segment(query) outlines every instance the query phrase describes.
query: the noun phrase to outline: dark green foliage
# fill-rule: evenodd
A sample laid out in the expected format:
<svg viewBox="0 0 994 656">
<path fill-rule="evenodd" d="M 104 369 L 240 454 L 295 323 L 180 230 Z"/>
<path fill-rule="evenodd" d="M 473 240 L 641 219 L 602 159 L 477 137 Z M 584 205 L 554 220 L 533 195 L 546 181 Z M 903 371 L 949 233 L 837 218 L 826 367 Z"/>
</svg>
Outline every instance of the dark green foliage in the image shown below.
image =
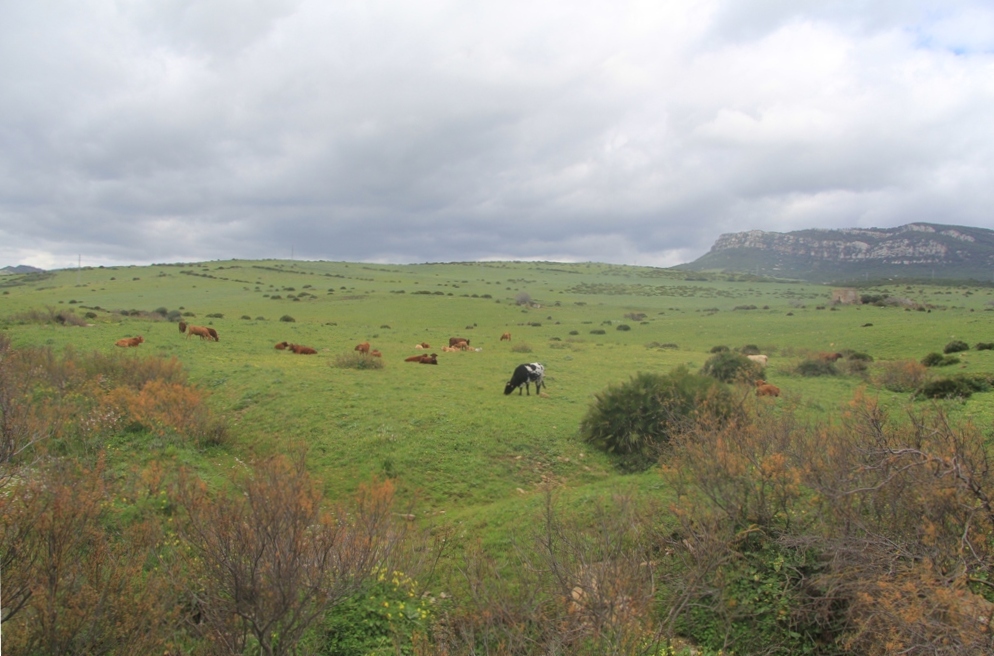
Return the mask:
<svg viewBox="0 0 994 656">
<path fill-rule="evenodd" d="M 845 358 L 852 361 L 873 362 L 874 358 L 868 354 L 860 352 L 849 350 L 843 350 L 842 352 Z"/>
<path fill-rule="evenodd" d="M 763 369 L 761 365 L 749 359 L 744 355 L 729 351 L 718 353 L 707 360 L 703 366 L 700 373 L 724 382 L 744 381 L 751 382 L 762 377 Z"/>
<path fill-rule="evenodd" d="M 994 350 L 994 342 L 979 342 L 975 345 L 975 349 L 979 351 L 982 350 Z"/>
<path fill-rule="evenodd" d="M 168 315 L 169 313 L 168 309 L 165 307 L 159 307 L 153 311 L 154 314 L 158 314 L 164 317 Z"/>
<path fill-rule="evenodd" d="M 727 352 L 730 350 L 729 347 L 722 345 L 716 345 L 710 349 L 710 353 L 714 354 L 718 353 Z"/>
<path fill-rule="evenodd" d="M 248 315 L 242 315 L 240 318 L 243 320 L 251 320 L 251 317 Z"/>
<path fill-rule="evenodd" d="M 284 315 L 280 317 L 279 321 L 284 322 L 295 322 L 295 320 L 292 316 L 288 315 Z"/>
<path fill-rule="evenodd" d="M 758 346 L 753 344 L 747 344 L 739 349 L 740 353 L 744 355 L 756 355 L 761 353 L 761 352 Z"/>
<path fill-rule="evenodd" d="M 960 359 L 954 356 L 945 355 L 933 352 L 926 355 L 920 362 L 927 367 L 937 367 L 954 365 L 960 362 Z"/>
<path fill-rule="evenodd" d="M 603 329 L 594 329 L 590 331 L 590 334 L 599 335 L 603 335 L 607 332 Z"/>
<path fill-rule="evenodd" d="M 950 342 L 944 347 L 943 352 L 945 354 L 960 352 L 969 350 L 969 346 L 967 343 L 960 340 L 955 340 Z"/>
<path fill-rule="evenodd" d="M 882 306 L 889 295 L 887 294 L 865 294 L 860 296 L 862 304 Z"/>
<path fill-rule="evenodd" d="M 88 319 L 93 319 L 97 318 L 97 314 L 95 312 L 89 311 L 85 313 L 84 317 Z"/>
<path fill-rule="evenodd" d="M 619 324 L 616 328 L 616 330 L 621 331 L 630 331 L 631 329 L 630 325 L 624 324 Z"/>
<path fill-rule="evenodd" d="M 841 652 L 827 644 L 818 644 L 825 631 L 825 626 L 797 624 L 797 607 L 807 592 L 808 578 L 819 571 L 816 556 L 801 549 L 782 547 L 761 532 L 749 533 L 738 546 L 736 557 L 719 566 L 724 584 L 718 591 L 692 605 L 693 609 L 682 617 L 677 627 L 680 634 L 693 636 L 704 653 L 721 653 L 732 644 L 736 654 L 794 655 L 799 654 L 836 654 Z"/>
<path fill-rule="evenodd" d="M 969 398 L 974 391 L 973 387 L 968 381 L 961 378 L 943 378 L 926 383 L 916 395 L 917 396 L 934 399 L 937 398 L 947 399 L 956 398 Z"/>
<path fill-rule="evenodd" d="M 597 395 L 580 424 L 580 432 L 586 442 L 605 451 L 625 457 L 623 465 L 636 469 L 651 465 L 659 455 L 661 448 L 668 443 L 672 435 L 701 420 L 728 421 L 736 412 L 729 390 L 713 378 L 691 373 L 682 365 L 668 374 L 638 373 L 626 383 L 610 387 Z"/>
<path fill-rule="evenodd" d="M 223 318 L 223 313 L 208 313 L 210 314 L 206 314 L 207 318 Z"/>
<path fill-rule="evenodd" d="M 809 377 L 826 376 L 831 376 L 838 375 L 838 370 L 834 363 L 818 359 L 809 359 L 801 362 L 796 366 L 795 371 L 798 375 Z"/>
<path fill-rule="evenodd" d="M 579 335 L 579 331 L 575 330 L 571 330 L 570 332 L 569 330 L 569 335 L 570 335 L 574 336 Z"/>
</svg>

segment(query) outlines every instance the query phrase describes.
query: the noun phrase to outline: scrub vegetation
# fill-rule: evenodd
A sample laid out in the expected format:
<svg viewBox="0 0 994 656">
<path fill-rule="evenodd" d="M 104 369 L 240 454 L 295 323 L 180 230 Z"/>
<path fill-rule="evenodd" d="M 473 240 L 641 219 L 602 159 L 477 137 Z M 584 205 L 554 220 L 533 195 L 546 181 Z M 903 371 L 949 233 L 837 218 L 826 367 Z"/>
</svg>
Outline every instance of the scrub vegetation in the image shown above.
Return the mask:
<svg viewBox="0 0 994 656">
<path fill-rule="evenodd" d="M 865 284 L 863 298 L 908 298 L 914 303 L 835 306 L 827 286 L 743 276 L 594 264 L 499 262 L 394 266 L 336 262 L 230 261 L 77 270 L 0 278 L 0 569 L 3 573 L 2 632 L 10 653 L 328 654 L 980 654 L 992 651 L 990 621 L 994 614 L 994 478 L 989 441 L 994 405 L 994 289 L 984 284 Z M 547 381 L 540 395 L 502 394 L 515 365 L 541 361 Z M 176 330 L 179 320 L 215 329 L 217 342 Z M 781 390 L 779 397 L 756 395 L 758 375 Z M 306 343 L 318 352 L 305 357 L 273 345 Z M 438 353 L 435 367 L 404 361 L 411 355 Z M 467 350 L 443 351 L 452 336 L 470 340 Z M 115 341 L 140 334 L 145 340 L 134 348 L 116 348 Z M 366 342 L 383 357 L 366 356 L 353 348 Z M 763 369 L 743 354 L 769 356 Z"/>
</svg>

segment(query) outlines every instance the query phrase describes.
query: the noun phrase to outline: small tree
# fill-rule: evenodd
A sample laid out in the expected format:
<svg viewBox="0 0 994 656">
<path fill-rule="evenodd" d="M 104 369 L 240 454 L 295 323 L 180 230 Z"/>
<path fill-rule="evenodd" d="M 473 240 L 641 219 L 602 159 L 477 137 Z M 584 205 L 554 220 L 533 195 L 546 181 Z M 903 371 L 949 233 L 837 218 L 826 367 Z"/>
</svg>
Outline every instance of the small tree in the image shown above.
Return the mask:
<svg viewBox="0 0 994 656">
<path fill-rule="evenodd" d="M 752 382 L 763 376 L 763 367 L 759 364 L 740 354 L 729 351 L 721 351 L 707 360 L 701 370 L 701 374 L 712 377 L 723 382 L 729 383 L 739 381 Z"/>
<path fill-rule="evenodd" d="M 716 419 L 722 424 L 736 414 L 729 390 L 713 378 L 690 373 L 685 367 L 679 367 L 668 374 L 638 373 L 626 383 L 611 387 L 598 394 L 580 425 L 580 431 L 587 442 L 606 451 L 627 457 L 630 465 L 643 467 L 653 462 L 672 435 L 699 421 Z"/>
<path fill-rule="evenodd" d="M 301 637 L 327 609 L 357 591 L 376 568 L 383 563 L 403 533 L 391 528 L 393 489 L 390 482 L 361 489 L 356 508 L 349 512 L 343 507 L 330 512 L 322 508 L 320 493 L 306 472 L 303 459 L 274 458 L 256 466 L 254 473 L 240 483 L 240 493 L 209 499 L 203 482 L 189 480 L 180 486 L 179 497 L 188 517 L 181 532 L 196 556 L 200 588 L 192 591 L 203 616 L 202 629 L 215 645 L 226 652 L 242 653 L 250 646 L 267 656 L 295 653 Z"/>
</svg>

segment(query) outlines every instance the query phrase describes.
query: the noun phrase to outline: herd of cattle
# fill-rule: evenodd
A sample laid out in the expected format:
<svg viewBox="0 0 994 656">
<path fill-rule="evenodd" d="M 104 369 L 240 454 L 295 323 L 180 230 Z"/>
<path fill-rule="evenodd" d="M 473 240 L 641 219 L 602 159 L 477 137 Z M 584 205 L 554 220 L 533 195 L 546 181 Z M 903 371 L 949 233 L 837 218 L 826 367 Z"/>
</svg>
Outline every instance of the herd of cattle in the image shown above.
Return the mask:
<svg viewBox="0 0 994 656">
<path fill-rule="evenodd" d="M 505 396 L 523 385 L 530 396 L 529 385 L 534 383 L 537 395 L 544 384 L 544 366 L 538 363 L 520 364 L 512 374 L 512 378 L 505 386 Z M 216 330 L 212 327 L 190 325 L 180 321 L 178 325 L 180 333 L 185 333 L 188 339 L 191 335 L 197 335 L 203 340 L 218 342 L 219 336 Z M 448 347 L 442 347 L 443 352 L 470 351 L 480 351 L 483 349 L 470 347 L 470 340 L 462 337 L 450 337 Z M 275 344 L 275 349 L 289 351 L 295 354 L 310 355 L 319 353 L 315 348 L 283 341 Z M 422 354 L 406 357 L 405 362 L 438 365 L 437 354 L 433 353 L 429 355 Z M 382 357 L 380 350 L 372 349 L 369 342 L 364 342 L 355 346 L 354 350 L 369 357 Z M 117 340 L 114 344 L 119 347 L 136 347 L 144 342 L 143 336 L 139 335 L 134 337 Z M 420 350 L 431 349 L 430 345 L 422 341 L 413 348 Z M 499 341 L 511 341 L 510 333 L 504 332 Z"/>
<path fill-rule="evenodd" d="M 521 395 L 522 387 L 530 397 L 530 385 L 534 383 L 537 395 L 545 384 L 544 379 L 545 367 L 539 363 L 529 363 L 518 366 L 505 386 L 505 395 L 510 395 L 516 388 Z M 219 342 L 218 332 L 212 327 L 188 325 L 184 322 L 179 322 L 179 330 L 187 336 L 196 335 L 205 340 Z M 480 351 L 483 349 L 470 347 L 470 339 L 459 337 L 450 337 L 448 346 L 442 346 L 442 352 L 471 351 Z M 317 349 L 284 341 L 276 344 L 274 348 L 278 350 L 286 350 L 296 354 L 308 355 L 317 354 Z M 780 397 L 780 388 L 761 379 L 755 381 L 757 396 Z M 437 353 L 414 355 L 406 358 L 404 362 L 438 365 Z M 364 342 L 355 346 L 354 350 L 369 357 L 382 357 L 380 350 L 372 349 L 369 342 Z M 119 347 L 138 347 L 145 339 L 139 335 L 134 337 L 121 339 L 114 343 Z M 827 362 L 835 362 L 844 356 L 840 353 L 819 353 L 816 357 Z M 768 365 L 768 355 L 756 354 L 746 357 L 764 368 Z M 428 343 L 422 342 L 413 346 L 418 350 L 427 350 L 431 348 Z M 500 336 L 500 341 L 511 341 L 511 335 L 508 331 Z"/>
</svg>

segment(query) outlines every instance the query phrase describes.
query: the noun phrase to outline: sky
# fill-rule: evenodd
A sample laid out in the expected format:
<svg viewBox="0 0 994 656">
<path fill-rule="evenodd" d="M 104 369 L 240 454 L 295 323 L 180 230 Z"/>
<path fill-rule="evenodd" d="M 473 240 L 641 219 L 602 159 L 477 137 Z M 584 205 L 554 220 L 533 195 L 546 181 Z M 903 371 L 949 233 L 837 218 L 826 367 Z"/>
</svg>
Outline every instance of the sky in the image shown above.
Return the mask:
<svg viewBox="0 0 994 656">
<path fill-rule="evenodd" d="M 813 228 L 894 227 L 917 221 L 994 228 L 994 5 L 988 0 L 499 0 L 252 0 L 0 0 L 0 266 L 26 264 L 43 268 L 265 258 L 403 263 L 493 260 L 591 261 L 666 267 L 698 259 L 724 233 L 750 230 L 787 231 Z"/>
</svg>

